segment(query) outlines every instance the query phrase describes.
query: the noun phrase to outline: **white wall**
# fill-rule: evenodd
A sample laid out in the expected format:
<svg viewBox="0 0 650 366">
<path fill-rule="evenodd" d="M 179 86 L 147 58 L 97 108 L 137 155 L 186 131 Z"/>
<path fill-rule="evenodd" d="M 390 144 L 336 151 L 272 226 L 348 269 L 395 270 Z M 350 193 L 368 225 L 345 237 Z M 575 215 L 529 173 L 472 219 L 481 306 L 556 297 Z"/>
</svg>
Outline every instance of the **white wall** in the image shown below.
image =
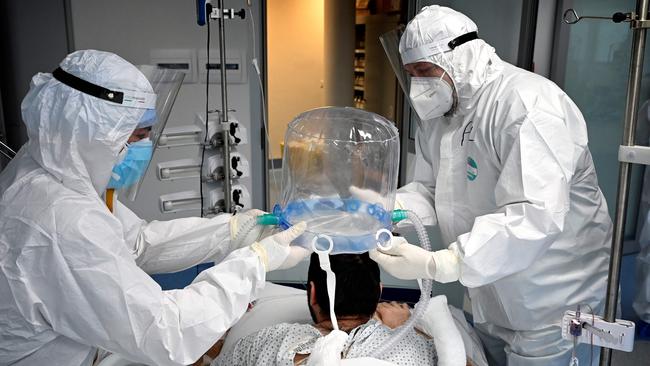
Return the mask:
<svg viewBox="0 0 650 366">
<path fill-rule="evenodd" d="M 205 50 L 207 27 L 197 26 L 194 1 L 162 0 L 141 0 L 137 1 L 121 0 L 106 1 L 92 0 L 71 0 L 72 8 L 75 48 L 80 49 L 92 48 L 114 52 L 135 64 L 150 64 L 150 50 L 155 49 L 189 49 L 194 51 Z M 236 117 L 253 135 L 252 145 L 238 148 L 250 161 L 254 150 L 253 160 L 257 186 L 253 187 L 255 207 L 263 207 L 262 164 L 259 136 L 259 118 L 255 118 L 251 125 L 251 109 L 259 108 L 259 95 L 256 91 L 257 83 L 252 77 L 249 63 L 244 63 L 248 76 L 245 84 L 229 84 L 228 93 L 229 109 L 236 109 Z M 170 183 L 157 181 L 151 168 L 137 202 L 130 207 L 142 217 L 148 219 L 168 219 L 181 216 L 198 215 L 198 211 L 174 215 L 161 213 L 158 207 L 158 195 L 185 190 L 199 190 L 198 178 Z M 196 112 L 205 115 L 205 83 L 183 84 L 166 126 L 177 126 L 193 124 Z M 240 50 L 250 58 L 249 39 L 249 25 L 246 20 L 234 19 L 226 22 L 226 48 Z M 200 157 L 198 146 L 158 150 L 152 162 L 153 166 L 160 161 Z M 220 84 L 212 83 L 210 87 L 210 109 L 221 109 Z M 217 22 L 211 25 L 211 49 L 218 49 Z M 245 1 L 231 1 L 226 6 L 238 9 L 246 6 Z M 250 186 L 251 182 L 249 177 L 245 182 Z M 216 77 L 216 72 L 211 72 L 212 77 Z M 256 20 L 259 25 L 259 13 Z"/>
</svg>

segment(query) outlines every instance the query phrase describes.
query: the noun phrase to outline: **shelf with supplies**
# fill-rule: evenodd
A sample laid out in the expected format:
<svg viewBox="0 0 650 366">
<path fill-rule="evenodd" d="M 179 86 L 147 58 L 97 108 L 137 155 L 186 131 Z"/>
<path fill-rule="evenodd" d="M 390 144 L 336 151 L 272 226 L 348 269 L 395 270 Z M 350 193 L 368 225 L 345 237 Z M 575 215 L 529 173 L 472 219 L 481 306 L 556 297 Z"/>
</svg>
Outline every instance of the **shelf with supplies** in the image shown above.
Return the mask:
<svg viewBox="0 0 650 366">
<path fill-rule="evenodd" d="M 402 14 L 394 11 L 401 9 L 402 0 L 377 0 L 365 2 L 358 0 L 357 5 L 353 60 L 353 104 L 356 108 L 368 110 L 394 120 L 398 109 L 399 98 L 396 92 L 397 80 L 380 41 L 380 36 L 397 28 L 400 23 Z"/>
<path fill-rule="evenodd" d="M 354 83 L 353 87 L 354 97 L 354 107 L 365 110 L 366 104 L 365 88 L 366 68 L 365 30 L 365 22 L 359 22 L 357 18 L 357 23 L 355 29 L 355 38 L 354 61 L 353 67 L 354 73 Z"/>
</svg>

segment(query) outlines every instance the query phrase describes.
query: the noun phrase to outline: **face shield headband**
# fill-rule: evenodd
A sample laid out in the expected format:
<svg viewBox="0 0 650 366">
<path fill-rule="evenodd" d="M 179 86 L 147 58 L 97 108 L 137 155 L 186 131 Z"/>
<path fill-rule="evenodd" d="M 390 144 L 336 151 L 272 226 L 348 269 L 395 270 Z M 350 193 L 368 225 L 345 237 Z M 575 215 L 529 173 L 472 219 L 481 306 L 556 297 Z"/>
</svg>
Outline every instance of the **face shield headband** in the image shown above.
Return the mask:
<svg viewBox="0 0 650 366">
<path fill-rule="evenodd" d="M 478 33 L 475 31 L 453 38 L 449 38 L 436 42 L 427 43 L 427 44 L 401 52 L 402 62 L 406 65 L 442 53 L 450 51 L 463 44 L 479 38 Z"/>
<path fill-rule="evenodd" d="M 155 109 L 156 105 L 156 94 L 152 93 L 129 91 L 111 90 L 87 81 L 65 71 L 59 67 L 51 73 L 55 79 L 64 84 L 74 89 L 97 98 L 125 106 L 146 109 Z"/>
</svg>

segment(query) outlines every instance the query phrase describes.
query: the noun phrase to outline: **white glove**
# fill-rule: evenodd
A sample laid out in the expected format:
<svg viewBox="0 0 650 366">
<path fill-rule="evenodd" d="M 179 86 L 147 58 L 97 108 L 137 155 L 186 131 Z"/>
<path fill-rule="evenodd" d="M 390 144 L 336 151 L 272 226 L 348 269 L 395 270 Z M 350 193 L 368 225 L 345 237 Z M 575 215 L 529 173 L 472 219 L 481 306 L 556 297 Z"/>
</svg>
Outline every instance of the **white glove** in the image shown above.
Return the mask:
<svg viewBox="0 0 650 366">
<path fill-rule="evenodd" d="M 458 280 L 460 275 L 460 262 L 457 251 L 453 251 L 449 249 L 445 249 L 434 252 L 428 251 L 420 247 L 410 244 L 403 237 L 394 237 L 392 241 L 392 247 L 387 250 L 382 250 L 376 249 L 369 252 L 370 257 L 379 264 L 382 268 L 395 277 L 406 280 L 419 279 L 432 279 L 442 283 L 452 282 Z M 455 248 L 455 244 L 451 244 L 450 248 Z"/>
<path fill-rule="evenodd" d="M 433 279 L 436 268 L 436 264 L 433 258 L 432 253 L 417 246 L 410 244 L 402 237 L 394 237 L 392 240 L 392 247 L 388 250 L 373 249 L 369 254 L 371 258 L 379 264 L 382 268 L 395 277 L 406 280 L 419 279 Z"/>
<path fill-rule="evenodd" d="M 290 246 L 289 249 L 290 251 L 287 259 L 276 269 L 281 270 L 291 268 L 295 266 L 305 258 L 313 252 L 303 247 L 297 246 Z"/>
<path fill-rule="evenodd" d="M 242 225 L 246 224 L 250 220 L 254 220 L 258 216 L 266 214 L 263 210 L 252 209 L 247 211 L 234 214 L 230 219 L 230 236 L 232 248 L 230 249 L 235 250 L 250 245 L 259 240 L 265 228 L 264 226 L 255 224 L 252 230 L 250 230 L 244 237 L 238 237 L 237 235 L 241 229 Z M 236 237 L 237 242 L 233 241 Z"/>
<path fill-rule="evenodd" d="M 290 268 L 291 264 L 295 265 L 297 263 L 308 254 L 308 251 L 300 247 L 290 247 L 290 243 L 305 232 L 306 226 L 306 222 L 302 222 L 284 231 L 277 233 L 251 245 L 250 248 L 258 254 L 267 272 L 280 269 Z"/>
</svg>

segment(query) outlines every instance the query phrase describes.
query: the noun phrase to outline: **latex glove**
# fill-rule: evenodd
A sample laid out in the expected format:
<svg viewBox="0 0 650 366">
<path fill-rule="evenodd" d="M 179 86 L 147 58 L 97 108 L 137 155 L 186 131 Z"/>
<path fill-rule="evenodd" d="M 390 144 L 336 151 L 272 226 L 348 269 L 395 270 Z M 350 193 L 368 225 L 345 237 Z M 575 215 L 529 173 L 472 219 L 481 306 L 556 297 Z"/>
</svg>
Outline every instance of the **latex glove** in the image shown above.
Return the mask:
<svg viewBox="0 0 650 366">
<path fill-rule="evenodd" d="M 247 211 L 234 214 L 230 219 L 230 236 L 232 248 L 230 249 L 234 250 L 251 245 L 253 243 L 259 240 L 265 228 L 264 226 L 255 224 L 252 230 L 242 238 L 237 236 L 242 226 L 250 220 L 254 220 L 258 216 L 266 214 L 263 210 L 252 209 Z M 237 242 L 233 241 L 236 237 Z"/>
<path fill-rule="evenodd" d="M 305 258 L 309 256 L 313 252 L 310 250 L 308 250 L 303 247 L 297 246 L 290 246 L 289 248 L 290 252 L 287 258 L 277 269 L 280 270 L 287 269 L 291 268 L 295 266 Z"/>
<path fill-rule="evenodd" d="M 394 207 L 388 207 L 388 199 L 377 192 L 373 190 L 369 189 L 365 189 L 359 188 L 355 186 L 351 186 L 349 190 L 352 197 L 365 202 L 376 204 L 380 204 L 385 210 L 390 211 L 394 209 L 402 209 L 404 208 L 400 201 L 396 200 L 395 201 Z"/>
<path fill-rule="evenodd" d="M 434 252 L 428 251 L 418 246 L 410 244 L 402 237 L 394 237 L 392 241 L 392 247 L 388 250 L 383 250 L 375 249 L 369 252 L 370 257 L 374 260 L 385 270 L 392 275 L 398 278 L 407 280 L 418 279 L 432 279 L 442 283 L 457 281 L 460 276 L 460 261 L 457 249 L 455 243 L 450 245 L 450 249 L 445 249 Z"/>
<path fill-rule="evenodd" d="M 258 242 L 253 243 L 250 247 L 253 251 L 257 253 L 261 260 L 267 272 L 279 269 L 288 268 L 295 261 L 296 257 L 300 257 L 306 250 L 300 247 L 290 247 L 290 243 L 305 232 L 306 226 L 306 222 L 302 222 L 284 231 L 272 235 Z M 292 256 L 292 250 L 294 253 Z"/>
<path fill-rule="evenodd" d="M 410 244 L 402 237 L 394 237 L 392 240 L 392 247 L 388 250 L 373 249 L 369 254 L 371 258 L 379 264 L 382 268 L 395 277 L 406 280 L 419 279 L 433 279 L 436 271 L 436 264 L 433 258 L 432 253 L 417 246 Z"/>
</svg>

